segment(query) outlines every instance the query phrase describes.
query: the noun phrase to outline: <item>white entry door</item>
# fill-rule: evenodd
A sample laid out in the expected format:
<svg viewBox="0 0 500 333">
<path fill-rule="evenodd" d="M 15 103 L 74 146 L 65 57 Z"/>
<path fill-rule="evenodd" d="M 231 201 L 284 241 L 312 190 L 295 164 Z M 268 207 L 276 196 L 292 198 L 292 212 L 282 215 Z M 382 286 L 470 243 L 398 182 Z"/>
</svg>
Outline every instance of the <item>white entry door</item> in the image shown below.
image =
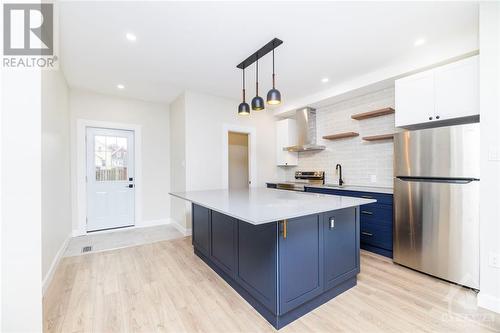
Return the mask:
<svg viewBox="0 0 500 333">
<path fill-rule="evenodd" d="M 93 231 L 134 225 L 135 204 L 134 165 L 134 131 L 87 127 L 86 135 L 87 155 L 86 161 L 87 167 L 87 231 Z"/>
</svg>

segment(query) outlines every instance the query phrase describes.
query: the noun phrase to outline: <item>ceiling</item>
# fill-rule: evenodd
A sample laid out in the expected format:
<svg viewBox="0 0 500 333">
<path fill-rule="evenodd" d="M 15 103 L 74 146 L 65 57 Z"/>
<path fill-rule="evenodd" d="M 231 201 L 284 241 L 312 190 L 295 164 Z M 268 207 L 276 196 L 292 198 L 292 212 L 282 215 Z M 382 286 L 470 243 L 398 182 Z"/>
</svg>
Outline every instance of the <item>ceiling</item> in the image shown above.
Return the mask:
<svg viewBox="0 0 500 333">
<path fill-rule="evenodd" d="M 235 66 L 274 37 L 282 39 L 285 43 L 276 49 L 277 88 L 281 90 L 285 101 L 300 98 L 405 58 L 434 52 L 444 41 L 473 38 L 477 44 L 478 24 L 478 4 L 473 2 L 219 2 L 60 2 L 60 48 L 62 68 L 70 86 L 108 94 L 119 95 L 151 101 L 169 102 L 186 89 L 236 99 L 241 97 L 241 72 Z M 260 96 L 264 97 L 271 84 L 271 58 L 269 54 L 260 63 Z M 247 96 L 252 97 L 255 92 L 255 67 L 247 69 Z M 128 41 L 124 35 L 129 32 L 138 36 L 135 42 Z M 427 43 L 417 47 L 413 43 L 423 37 Z M 124 84 L 125 90 L 116 89 L 117 84 Z M 327 83 L 320 82 L 322 78 L 330 78 Z"/>
</svg>

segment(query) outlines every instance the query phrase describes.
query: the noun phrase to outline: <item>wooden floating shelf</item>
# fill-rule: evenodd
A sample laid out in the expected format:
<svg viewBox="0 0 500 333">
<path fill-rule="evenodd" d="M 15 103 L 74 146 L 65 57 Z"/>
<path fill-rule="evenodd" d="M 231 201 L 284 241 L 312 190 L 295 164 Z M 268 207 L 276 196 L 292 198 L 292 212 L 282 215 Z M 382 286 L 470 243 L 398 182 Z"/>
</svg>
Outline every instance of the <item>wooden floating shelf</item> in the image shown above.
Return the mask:
<svg viewBox="0 0 500 333">
<path fill-rule="evenodd" d="M 394 113 L 395 111 L 393 108 L 389 107 L 381 109 L 380 109 L 368 112 L 356 114 L 352 115 L 351 118 L 356 120 L 360 120 L 386 115 Z"/>
<path fill-rule="evenodd" d="M 368 141 L 373 141 L 386 140 L 393 139 L 394 137 L 394 133 L 390 134 L 387 134 L 371 136 L 362 137 L 363 140 Z"/>
<path fill-rule="evenodd" d="M 344 132 L 346 133 L 342 133 L 331 135 L 323 136 L 323 139 L 330 140 L 334 140 L 346 138 L 359 136 L 359 133 L 353 132 Z"/>
</svg>

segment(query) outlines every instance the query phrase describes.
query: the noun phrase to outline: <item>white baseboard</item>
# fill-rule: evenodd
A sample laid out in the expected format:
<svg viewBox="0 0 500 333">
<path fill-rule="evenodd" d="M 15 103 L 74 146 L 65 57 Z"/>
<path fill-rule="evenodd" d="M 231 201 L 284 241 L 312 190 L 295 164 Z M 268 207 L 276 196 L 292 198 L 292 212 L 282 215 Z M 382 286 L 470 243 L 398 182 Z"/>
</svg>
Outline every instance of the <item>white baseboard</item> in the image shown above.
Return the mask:
<svg viewBox="0 0 500 333">
<path fill-rule="evenodd" d="M 62 258 L 72 236 L 72 234 L 71 234 L 66 237 L 66 238 L 60 247 L 55 256 L 48 271 L 43 279 L 42 284 L 42 295 L 44 295 L 50 284 L 54 276 L 54 274 L 61 259 Z"/>
<path fill-rule="evenodd" d="M 492 311 L 495 312 L 500 313 L 500 298 L 495 297 L 490 295 L 484 294 L 484 292 L 479 292 L 478 296 L 477 297 L 478 306 Z"/>
<path fill-rule="evenodd" d="M 172 224 L 182 235 L 186 236 L 190 236 L 192 234 L 192 230 L 193 229 L 184 227 L 181 223 L 171 218 L 170 220 Z"/>
<path fill-rule="evenodd" d="M 127 228 L 127 229 L 138 228 L 150 227 L 155 226 L 166 225 L 171 223 L 171 221 L 168 217 L 167 219 L 163 219 L 153 220 L 142 221 L 133 226 L 122 228 L 110 229 L 98 231 L 93 231 L 92 234 L 103 233 L 108 233 L 113 232 L 122 231 Z M 83 236 L 87 235 L 87 230 L 76 229 L 72 231 L 72 237 L 76 237 Z"/>
<path fill-rule="evenodd" d="M 78 229 L 74 229 L 72 232 L 71 237 L 77 237 L 86 235 L 86 230 Z"/>
<path fill-rule="evenodd" d="M 164 219 L 161 219 L 145 221 L 140 222 L 135 225 L 136 228 L 148 227 L 155 226 L 166 225 L 171 223 L 171 220 L 168 218 Z"/>
</svg>

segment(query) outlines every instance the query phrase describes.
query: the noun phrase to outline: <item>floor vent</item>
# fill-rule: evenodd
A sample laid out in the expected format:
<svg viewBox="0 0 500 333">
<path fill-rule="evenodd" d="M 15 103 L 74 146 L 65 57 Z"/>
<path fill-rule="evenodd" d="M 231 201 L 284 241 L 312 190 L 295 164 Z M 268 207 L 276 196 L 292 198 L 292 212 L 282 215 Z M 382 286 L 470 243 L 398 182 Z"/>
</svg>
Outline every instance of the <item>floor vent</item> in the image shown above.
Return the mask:
<svg viewBox="0 0 500 333">
<path fill-rule="evenodd" d="M 90 251 L 92 251 L 92 246 L 86 246 L 82 248 L 82 253 L 92 252 Z"/>
</svg>

